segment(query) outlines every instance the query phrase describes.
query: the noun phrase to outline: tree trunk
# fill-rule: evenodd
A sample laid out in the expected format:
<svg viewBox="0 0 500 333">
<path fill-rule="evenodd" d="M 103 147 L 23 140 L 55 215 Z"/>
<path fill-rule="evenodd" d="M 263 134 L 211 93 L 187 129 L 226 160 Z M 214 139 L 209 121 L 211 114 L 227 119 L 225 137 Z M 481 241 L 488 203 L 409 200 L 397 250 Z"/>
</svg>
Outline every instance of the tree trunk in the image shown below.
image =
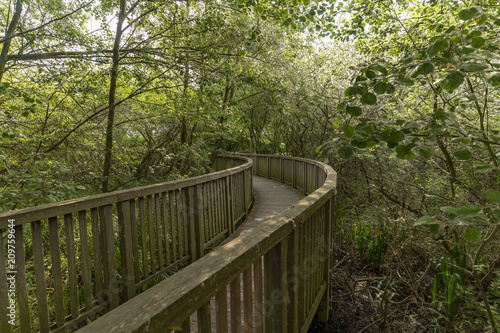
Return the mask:
<svg viewBox="0 0 500 333">
<path fill-rule="evenodd" d="M 23 0 L 17 0 L 16 2 L 15 11 L 4 38 L 3 46 L 0 55 L 0 82 L 2 81 L 3 75 L 5 71 L 5 67 L 8 59 L 7 58 L 11 43 L 12 39 L 12 36 L 14 36 L 16 28 L 20 18 L 22 10 L 22 6 Z"/>
<path fill-rule="evenodd" d="M 104 193 L 109 191 L 109 178 L 112 161 L 113 137 L 113 133 L 115 110 L 116 90 L 118 73 L 119 53 L 120 44 L 122 33 L 122 28 L 126 15 L 125 10 L 126 0 L 120 0 L 120 4 L 119 15 L 113 50 L 112 61 L 112 65 L 109 90 L 109 104 L 108 119 L 106 131 L 105 156 L 104 157 L 103 174 L 102 192 Z"/>
</svg>

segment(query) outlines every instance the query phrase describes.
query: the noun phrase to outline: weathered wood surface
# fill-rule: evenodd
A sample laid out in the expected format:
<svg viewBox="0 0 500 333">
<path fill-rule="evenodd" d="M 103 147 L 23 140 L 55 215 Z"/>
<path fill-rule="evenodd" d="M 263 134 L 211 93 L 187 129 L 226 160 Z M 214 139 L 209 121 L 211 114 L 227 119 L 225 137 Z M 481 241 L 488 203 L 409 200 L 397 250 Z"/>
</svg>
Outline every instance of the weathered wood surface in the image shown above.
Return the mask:
<svg viewBox="0 0 500 333">
<path fill-rule="evenodd" d="M 284 167 L 292 162 L 293 170 L 291 182 L 294 187 L 309 195 L 285 211 L 267 220 L 260 222 L 257 228 L 240 228 L 221 246 L 176 274 L 80 330 L 81 333 L 92 332 L 98 329 L 110 332 L 160 332 L 178 329 L 191 314 L 206 309 L 211 298 L 217 295 L 217 305 L 213 307 L 216 320 L 215 327 L 228 328 L 227 318 L 221 312 L 225 307 L 230 312 L 234 308 L 236 313 L 229 313 L 231 331 L 240 331 L 246 320 L 247 327 L 253 322 L 257 331 L 306 331 L 314 315 L 322 303 L 328 303 L 329 269 L 324 266 L 331 261 L 331 238 L 328 225 L 332 223 L 331 205 L 336 183 L 336 174 L 330 167 L 319 162 L 285 157 L 252 155 L 255 162 L 254 173 L 266 177 L 279 176 L 280 180 L 290 182 L 290 174 L 283 170 L 271 173 L 271 165 Z M 254 311 L 249 311 L 250 300 L 246 299 L 250 288 L 245 282 L 241 292 L 240 275 L 245 271 L 247 284 L 249 278 L 248 272 L 253 267 L 253 295 Z M 230 307 L 220 301 L 230 284 Z M 239 207 L 234 202 L 246 201 L 237 195 L 232 205 L 233 216 L 238 214 Z M 241 319 L 241 305 L 246 313 L 253 313 L 254 319 Z M 200 318 L 205 323 L 198 323 L 200 329 L 207 330 L 205 312 Z M 289 302 L 272 300 L 273 295 L 286 298 Z M 322 312 L 323 321 L 327 315 L 323 305 Z M 277 164 L 273 159 L 283 159 Z"/>
<path fill-rule="evenodd" d="M 7 228 L 9 219 L 15 219 L 14 225 L 19 225 L 66 214 L 110 204 L 115 204 L 118 202 L 146 196 L 168 191 L 173 191 L 188 187 L 206 183 L 216 179 L 220 179 L 230 175 L 238 174 L 244 169 L 249 169 L 251 166 L 244 157 L 229 157 L 235 161 L 228 163 L 232 168 L 200 176 L 181 180 L 168 182 L 135 188 L 75 199 L 44 205 L 0 213 L 0 230 Z M 224 166 L 221 162 L 219 167 Z"/>
<path fill-rule="evenodd" d="M 217 157 L 217 168 L 225 170 L 194 178 L 149 186 L 8 212 L 0 214 L 0 234 L 8 230 L 8 221 L 13 219 L 16 232 L 15 249 L 17 262 L 16 285 L 16 321 L 20 323 L 19 327 L 6 326 L 7 306 L 1 306 L 0 332 L 12 330 L 54 332 L 73 331 L 81 323 L 95 318 L 96 314 L 108 311 L 131 299 L 148 287 L 163 279 L 165 274 L 203 256 L 208 245 L 207 240 L 193 224 L 197 223 L 211 232 L 212 242 L 229 236 L 228 227 L 222 227 L 222 212 L 226 212 L 225 208 L 233 204 L 234 199 L 226 195 L 218 197 L 218 192 L 229 193 L 230 178 L 234 178 L 232 192 L 234 196 L 249 198 L 248 206 L 251 202 L 251 188 L 244 194 L 244 175 L 251 175 L 252 162 L 244 157 Z M 6 271 L 0 267 L 0 275 L 5 277 L 0 284 L 0 306 L 9 304 Z M 8 254 L 4 251 L 7 246 L 2 240 L 0 253 L 3 268 Z M 25 232 L 32 234 L 33 251 L 24 253 L 29 246 Z M 237 221 L 226 217 L 225 223 L 231 226 L 231 233 Z M 204 210 L 210 218 L 208 225 L 204 226 Z M 195 211 L 200 211 L 202 215 L 196 216 Z M 189 326 L 189 320 L 182 323 Z M 196 203 L 193 196 L 199 199 Z"/>
</svg>

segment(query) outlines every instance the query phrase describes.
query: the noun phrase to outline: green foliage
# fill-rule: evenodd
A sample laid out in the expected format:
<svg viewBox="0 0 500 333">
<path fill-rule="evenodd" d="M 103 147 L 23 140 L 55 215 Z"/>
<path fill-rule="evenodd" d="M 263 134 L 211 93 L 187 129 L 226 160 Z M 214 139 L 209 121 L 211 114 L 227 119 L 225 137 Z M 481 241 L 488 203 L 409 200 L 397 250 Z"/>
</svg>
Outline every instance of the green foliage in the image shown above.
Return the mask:
<svg viewBox="0 0 500 333">
<path fill-rule="evenodd" d="M 354 231 L 354 239 L 357 246 L 358 255 L 361 262 L 370 264 L 374 268 L 379 268 L 382 263 L 388 248 L 389 234 L 387 230 L 389 224 L 385 223 L 381 223 L 377 225 L 373 224 L 363 225 L 365 224 L 356 224 Z"/>
</svg>

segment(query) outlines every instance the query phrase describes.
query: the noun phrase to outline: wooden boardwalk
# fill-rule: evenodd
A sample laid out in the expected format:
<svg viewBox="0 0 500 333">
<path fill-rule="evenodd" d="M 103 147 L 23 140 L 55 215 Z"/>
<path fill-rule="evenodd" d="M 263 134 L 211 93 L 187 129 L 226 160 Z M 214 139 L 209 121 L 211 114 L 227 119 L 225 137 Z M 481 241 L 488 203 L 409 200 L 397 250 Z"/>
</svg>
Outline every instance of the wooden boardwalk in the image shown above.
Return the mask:
<svg viewBox="0 0 500 333">
<path fill-rule="evenodd" d="M 237 242 L 238 237 L 245 233 L 251 233 L 254 228 L 258 228 L 260 223 L 275 216 L 293 205 L 305 196 L 300 192 L 287 185 L 259 176 L 253 175 L 254 206 L 248 217 L 239 228 L 224 241 L 220 246 L 228 242 L 236 240 Z M 211 298 L 210 304 L 212 323 L 212 331 L 216 332 L 215 315 L 215 298 Z M 198 332 L 197 315 L 193 314 L 190 318 L 190 332 Z M 228 304 L 230 304 L 230 290 L 227 286 Z M 231 326 L 230 314 L 228 322 Z M 243 299 L 243 290 L 241 290 L 242 295 L 241 299 Z M 243 302 L 240 308 L 243 309 Z M 240 284 L 244 283 L 241 279 Z"/>
</svg>

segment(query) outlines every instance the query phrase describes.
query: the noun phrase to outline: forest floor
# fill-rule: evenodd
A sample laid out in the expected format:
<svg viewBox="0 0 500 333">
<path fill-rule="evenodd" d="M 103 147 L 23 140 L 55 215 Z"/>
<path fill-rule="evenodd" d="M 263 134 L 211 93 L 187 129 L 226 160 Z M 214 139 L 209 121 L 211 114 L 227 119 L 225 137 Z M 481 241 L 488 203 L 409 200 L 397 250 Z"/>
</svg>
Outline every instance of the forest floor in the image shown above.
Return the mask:
<svg viewBox="0 0 500 333">
<path fill-rule="evenodd" d="M 391 304 L 387 310 L 380 307 L 380 300 L 383 295 L 383 289 L 384 271 L 376 270 L 366 266 L 362 266 L 352 259 L 352 253 L 345 253 L 337 251 L 335 265 L 332 275 L 332 305 L 330 315 L 327 323 L 319 322 L 316 317 L 311 324 L 308 333 L 315 333 L 325 332 L 340 333 L 383 332 L 396 332 L 400 333 L 415 332 L 431 332 L 430 325 L 432 317 L 428 304 L 416 300 L 399 304 Z M 387 314 L 386 323 L 382 325 L 383 313 Z"/>
</svg>

